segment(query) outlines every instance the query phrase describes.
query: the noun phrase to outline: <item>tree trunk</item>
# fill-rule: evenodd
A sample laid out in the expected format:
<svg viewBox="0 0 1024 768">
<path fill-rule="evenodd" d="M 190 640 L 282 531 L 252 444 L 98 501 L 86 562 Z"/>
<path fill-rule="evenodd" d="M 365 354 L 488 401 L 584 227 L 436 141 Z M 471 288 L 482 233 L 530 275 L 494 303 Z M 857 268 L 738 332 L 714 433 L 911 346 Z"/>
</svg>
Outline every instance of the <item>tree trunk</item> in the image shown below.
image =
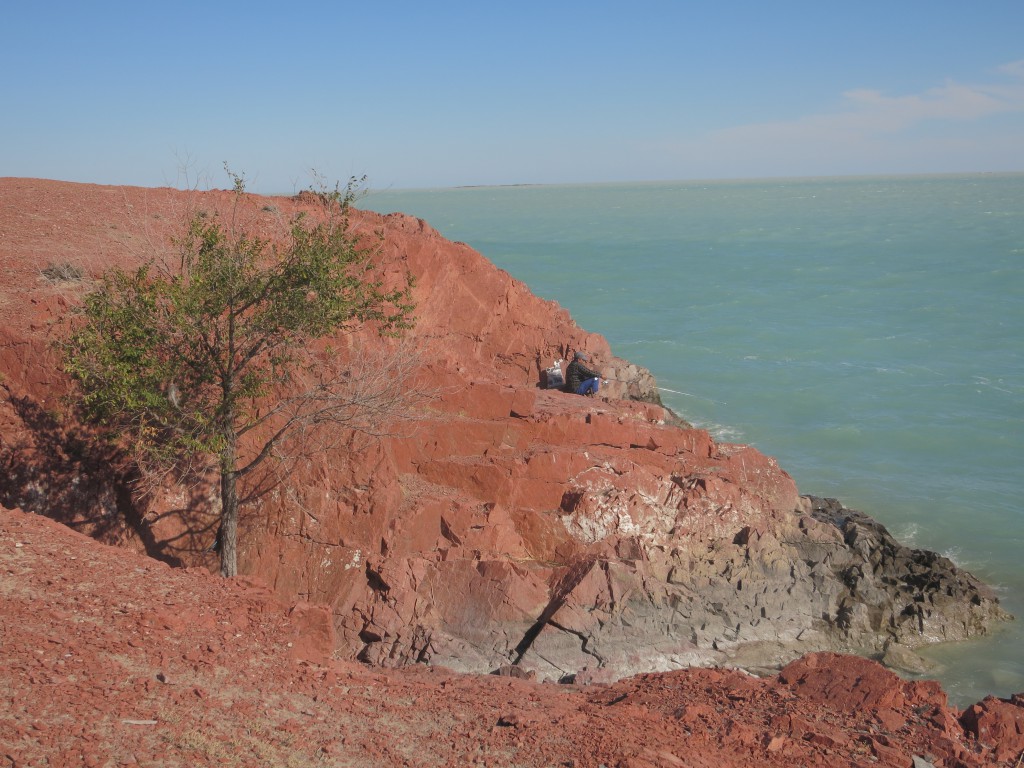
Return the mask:
<svg viewBox="0 0 1024 768">
<path fill-rule="evenodd" d="M 237 538 L 239 511 L 239 502 L 237 490 L 237 474 L 235 470 L 235 447 L 233 443 L 222 451 L 221 458 L 221 501 L 220 546 L 221 576 L 232 577 L 237 575 Z"/>
</svg>

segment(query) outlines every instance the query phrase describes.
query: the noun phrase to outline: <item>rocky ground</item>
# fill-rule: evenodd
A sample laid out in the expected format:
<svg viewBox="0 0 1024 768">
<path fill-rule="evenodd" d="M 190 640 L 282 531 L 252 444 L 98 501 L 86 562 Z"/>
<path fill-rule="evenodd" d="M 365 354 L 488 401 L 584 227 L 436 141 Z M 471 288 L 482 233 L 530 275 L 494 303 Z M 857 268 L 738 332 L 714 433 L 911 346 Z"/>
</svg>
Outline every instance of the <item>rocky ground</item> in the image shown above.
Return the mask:
<svg viewBox="0 0 1024 768">
<path fill-rule="evenodd" d="M 0 178 L 0 536 L 0 766 L 87 765 L 690 765 L 1017 765 L 1024 750 L 1021 700 L 987 700 L 959 713 L 934 683 L 905 681 L 873 662 L 831 651 L 855 651 L 912 670 L 918 644 L 975 636 L 1006 617 L 989 589 L 941 556 L 900 546 L 877 522 L 834 501 L 802 496 L 779 464 L 748 446 L 719 444 L 660 407 L 650 373 L 614 356 L 606 343 L 464 245 L 447 241 L 422 220 L 355 212 L 355 230 L 381 239 L 377 275 L 386 282 L 410 272 L 417 276 L 416 376 L 434 395 L 403 427 L 374 442 L 338 435 L 329 450 L 309 451 L 252 485 L 240 543 L 241 580 L 221 581 L 210 549 L 218 513 L 213 485 L 150 486 L 141 494 L 122 455 L 76 420 L 64 399 L 70 388 L 54 349 L 84 294 L 105 269 L 173 256 L 171 241 L 188 209 L 226 213 L 233 199 L 229 192 L 194 193 Z M 610 385 L 594 400 L 538 388 L 541 371 L 569 349 L 584 349 L 599 360 Z M 244 206 L 254 233 L 269 237 L 308 200 L 251 197 Z"/>
<path fill-rule="evenodd" d="M 457 674 L 442 668 L 379 669 L 332 660 L 325 612 L 307 605 L 284 606 L 265 588 L 248 579 L 223 580 L 201 569 L 179 569 L 99 543 L 41 516 L 0 508 L 0 766 L 392 766 L 709 766 L 1016 766 L 1024 748 L 1024 700 L 986 700 L 962 713 L 950 708 L 936 683 L 904 681 L 875 663 L 851 656 L 811 655 L 789 665 L 780 675 L 760 680 L 738 671 L 705 669 L 637 676 L 609 685 L 560 685 L 494 675 Z"/>
</svg>

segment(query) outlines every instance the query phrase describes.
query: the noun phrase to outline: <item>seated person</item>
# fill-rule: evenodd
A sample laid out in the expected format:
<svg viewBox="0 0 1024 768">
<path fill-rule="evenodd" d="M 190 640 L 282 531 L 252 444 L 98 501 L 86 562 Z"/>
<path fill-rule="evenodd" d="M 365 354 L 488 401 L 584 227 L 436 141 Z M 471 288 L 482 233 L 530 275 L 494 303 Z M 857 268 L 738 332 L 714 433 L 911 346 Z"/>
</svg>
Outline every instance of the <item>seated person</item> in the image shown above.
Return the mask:
<svg viewBox="0 0 1024 768">
<path fill-rule="evenodd" d="M 583 363 L 589 361 L 589 357 L 584 352 L 576 352 L 566 371 L 566 385 L 567 391 L 581 395 L 592 396 L 596 394 L 599 388 L 600 380 L 600 374 L 586 367 Z"/>
</svg>

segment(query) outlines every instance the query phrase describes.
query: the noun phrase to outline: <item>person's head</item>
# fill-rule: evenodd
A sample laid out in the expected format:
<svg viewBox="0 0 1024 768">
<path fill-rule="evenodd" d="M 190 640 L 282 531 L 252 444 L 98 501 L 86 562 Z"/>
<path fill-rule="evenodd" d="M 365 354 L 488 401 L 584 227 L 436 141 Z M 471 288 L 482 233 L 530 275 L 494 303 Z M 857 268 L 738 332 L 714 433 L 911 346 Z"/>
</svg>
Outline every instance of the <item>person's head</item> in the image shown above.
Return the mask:
<svg viewBox="0 0 1024 768">
<path fill-rule="evenodd" d="M 589 356 L 585 353 L 580 351 L 576 351 L 574 357 L 574 359 L 584 362 L 589 361 Z"/>
</svg>

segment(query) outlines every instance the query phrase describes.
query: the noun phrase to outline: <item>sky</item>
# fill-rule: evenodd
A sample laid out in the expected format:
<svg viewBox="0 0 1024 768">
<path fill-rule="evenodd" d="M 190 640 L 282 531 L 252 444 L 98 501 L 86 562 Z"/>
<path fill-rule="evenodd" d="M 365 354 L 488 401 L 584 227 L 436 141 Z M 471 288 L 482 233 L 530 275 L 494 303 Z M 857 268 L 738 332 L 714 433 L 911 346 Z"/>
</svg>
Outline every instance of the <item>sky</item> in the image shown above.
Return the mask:
<svg viewBox="0 0 1024 768">
<path fill-rule="evenodd" d="M 250 191 L 288 194 L 309 187 L 315 173 L 332 181 L 364 176 L 374 190 L 470 185 L 1024 171 L 1024 2 L 1020 0 L 886 0 L 789 2 L 526 0 L 511 3 L 384 0 L 287 3 L 235 0 L 96 2 L 5 2 L 0 30 L 0 175 L 139 186 L 230 187 L 224 163 L 247 178 Z"/>
</svg>

